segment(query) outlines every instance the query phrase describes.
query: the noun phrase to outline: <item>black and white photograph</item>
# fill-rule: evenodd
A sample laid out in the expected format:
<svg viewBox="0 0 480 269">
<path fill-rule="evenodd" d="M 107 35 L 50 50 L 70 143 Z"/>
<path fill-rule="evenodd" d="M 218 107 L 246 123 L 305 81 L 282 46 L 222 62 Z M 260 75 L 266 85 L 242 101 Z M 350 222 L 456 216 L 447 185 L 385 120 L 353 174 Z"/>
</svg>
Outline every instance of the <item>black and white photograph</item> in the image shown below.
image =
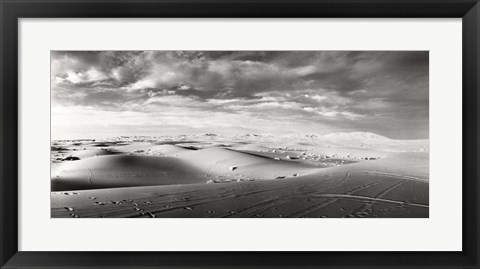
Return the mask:
<svg viewBox="0 0 480 269">
<path fill-rule="evenodd" d="M 143 51 L 50 51 L 51 132 L 50 151 L 51 191 L 50 196 L 51 218 L 429 218 L 429 51 Z"/>
</svg>

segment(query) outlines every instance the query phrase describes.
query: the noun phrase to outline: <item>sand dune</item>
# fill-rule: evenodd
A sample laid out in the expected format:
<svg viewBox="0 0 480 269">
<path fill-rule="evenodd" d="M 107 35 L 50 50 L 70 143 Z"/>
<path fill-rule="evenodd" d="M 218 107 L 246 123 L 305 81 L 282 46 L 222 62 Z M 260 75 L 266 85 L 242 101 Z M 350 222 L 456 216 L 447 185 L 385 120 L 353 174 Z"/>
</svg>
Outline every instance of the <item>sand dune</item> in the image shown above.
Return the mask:
<svg viewBox="0 0 480 269">
<path fill-rule="evenodd" d="M 263 179 L 270 179 L 290 177 L 313 172 L 316 167 L 304 164 L 282 161 L 277 161 L 272 158 L 259 156 L 247 153 L 221 148 L 210 148 L 199 150 L 190 150 L 170 145 L 154 145 L 152 152 L 159 152 L 173 154 L 179 158 L 164 157 L 136 156 L 122 154 L 111 156 L 98 156 L 94 158 L 83 158 L 96 152 L 87 151 L 83 154 L 78 154 L 82 159 L 65 163 L 58 167 L 52 175 L 52 190 L 72 190 L 106 188 L 134 186 L 182 184 L 231 181 L 249 181 Z M 111 151 L 103 151 L 107 154 Z"/>
<path fill-rule="evenodd" d="M 428 216 L 428 183 L 414 178 L 385 174 L 370 174 L 359 167 L 351 170 L 343 167 L 324 168 L 325 173 L 320 172 L 292 179 L 280 179 L 268 181 L 243 182 L 224 184 L 199 184 L 96 190 L 83 191 L 68 195 L 58 192 L 52 193 L 52 216 L 57 217 L 70 217 L 70 213 L 62 207 L 66 206 L 73 208 L 75 213 L 83 217 L 151 217 L 150 213 L 157 217 L 423 217 Z M 95 206 L 95 202 L 101 202 L 102 206 Z M 370 170 L 372 167 L 363 167 Z M 89 199 L 95 196 L 95 200 Z"/>
<path fill-rule="evenodd" d="M 121 154 L 122 152 L 111 149 L 106 149 L 100 148 L 102 149 L 95 149 L 79 151 L 70 152 L 69 156 L 79 157 L 77 158 L 82 159 L 93 157 L 97 157 L 99 156 L 110 155 Z"/>
<path fill-rule="evenodd" d="M 392 140 L 388 138 L 380 135 L 368 132 L 349 132 L 351 133 L 343 132 L 336 132 L 338 133 L 333 133 L 322 136 L 321 137 L 321 138 L 329 140 L 335 139 L 336 140 L 340 139 L 349 141 L 356 140 L 360 140 L 365 142 L 368 141 L 372 141 L 379 140 L 383 141 Z"/>
<path fill-rule="evenodd" d="M 291 162 L 253 154 L 224 148 L 209 148 L 181 154 L 180 158 L 187 161 L 193 166 L 203 170 L 207 173 L 218 176 L 226 176 L 250 179 L 274 179 L 280 177 L 293 177 L 294 174 L 301 174 L 310 173 L 315 170 L 314 166 L 298 163 Z"/>
<path fill-rule="evenodd" d="M 428 141 L 398 141 L 365 134 L 354 134 L 358 139 L 342 141 L 346 135 L 335 134 L 329 137 L 311 136 L 294 139 L 274 138 L 269 136 L 249 135 L 239 140 L 210 135 L 178 139 L 170 138 L 166 141 L 124 141 L 120 143 L 87 142 L 52 145 L 52 217 L 428 217 L 429 162 Z M 79 160 L 55 160 L 59 156 L 77 156 Z M 92 144 L 100 145 L 109 147 L 97 147 Z"/>
<path fill-rule="evenodd" d="M 57 172 L 52 175 L 52 191 L 110 188 L 134 186 L 164 185 L 175 184 L 204 183 L 208 180 L 203 175 L 200 170 L 196 169 L 179 159 L 167 157 L 132 156 L 131 155 L 118 155 L 102 156 L 64 163 L 61 167 L 57 168 Z"/>
</svg>

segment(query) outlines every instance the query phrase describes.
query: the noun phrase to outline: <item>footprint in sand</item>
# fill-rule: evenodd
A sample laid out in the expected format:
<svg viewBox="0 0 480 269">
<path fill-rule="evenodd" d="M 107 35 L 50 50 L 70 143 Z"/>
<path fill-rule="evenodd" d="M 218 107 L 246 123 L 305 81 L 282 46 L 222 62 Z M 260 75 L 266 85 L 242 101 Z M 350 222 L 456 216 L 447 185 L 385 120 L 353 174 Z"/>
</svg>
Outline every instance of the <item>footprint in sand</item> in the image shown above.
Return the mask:
<svg viewBox="0 0 480 269">
<path fill-rule="evenodd" d="M 95 197 L 89 197 L 90 200 L 95 200 L 97 198 Z"/>
<path fill-rule="evenodd" d="M 143 211 L 143 210 L 137 207 L 135 207 L 134 210 L 139 211 Z"/>
<path fill-rule="evenodd" d="M 75 218 L 79 218 L 79 216 L 75 214 L 70 214 L 71 217 Z"/>
<path fill-rule="evenodd" d="M 216 212 L 212 210 L 208 210 L 210 211 L 207 211 L 207 213 L 212 214 Z"/>
<path fill-rule="evenodd" d="M 190 207 L 184 207 L 185 210 L 192 210 L 192 208 Z"/>
<path fill-rule="evenodd" d="M 229 211 L 227 212 L 233 215 L 237 214 L 237 212 L 235 211 Z"/>
<path fill-rule="evenodd" d="M 145 201 L 144 204 L 151 204 L 153 203 L 149 201 Z"/>
<path fill-rule="evenodd" d="M 167 205 L 165 205 L 164 208 L 171 208 L 171 206 Z"/>
<path fill-rule="evenodd" d="M 147 216 L 148 214 L 151 218 L 155 218 L 156 216 L 156 215 L 150 212 L 147 212 Z"/>
<path fill-rule="evenodd" d="M 74 209 L 70 207 L 63 207 L 69 211 L 73 211 Z"/>
<path fill-rule="evenodd" d="M 106 205 L 106 203 L 102 202 L 96 202 L 93 204 L 98 205 Z"/>
</svg>

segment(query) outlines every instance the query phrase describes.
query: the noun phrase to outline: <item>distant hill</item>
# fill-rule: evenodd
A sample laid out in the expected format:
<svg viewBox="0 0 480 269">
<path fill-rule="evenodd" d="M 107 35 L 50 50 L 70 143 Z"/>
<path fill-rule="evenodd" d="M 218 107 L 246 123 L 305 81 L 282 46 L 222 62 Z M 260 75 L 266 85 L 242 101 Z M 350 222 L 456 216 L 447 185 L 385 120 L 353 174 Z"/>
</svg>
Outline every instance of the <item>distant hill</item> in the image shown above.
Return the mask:
<svg viewBox="0 0 480 269">
<path fill-rule="evenodd" d="M 324 138 L 331 139 L 352 140 L 391 140 L 391 139 L 374 133 L 368 132 L 335 132 L 337 133 L 333 133 L 322 136 Z"/>
</svg>

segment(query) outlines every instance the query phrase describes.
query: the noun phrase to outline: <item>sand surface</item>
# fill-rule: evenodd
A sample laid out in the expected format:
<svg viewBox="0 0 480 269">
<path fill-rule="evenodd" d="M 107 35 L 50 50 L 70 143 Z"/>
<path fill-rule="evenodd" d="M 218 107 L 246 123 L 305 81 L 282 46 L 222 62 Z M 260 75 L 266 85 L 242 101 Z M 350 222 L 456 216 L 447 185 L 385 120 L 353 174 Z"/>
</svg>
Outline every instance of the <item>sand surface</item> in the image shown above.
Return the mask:
<svg viewBox="0 0 480 269">
<path fill-rule="evenodd" d="M 392 218 L 401 217 L 417 218 L 429 216 L 429 140 L 399 141 L 368 133 L 336 133 L 327 136 L 311 135 L 283 136 L 257 135 L 253 134 L 230 137 L 223 137 L 210 134 L 204 135 L 169 137 L 123 137 L 99 141 L 88 140 L 66 141 L 53 141 L 51 154 L 52 170 L 51 217 L 162 217 L 171 218 L 204 217 L 384 217 Z"/>
</svg>

